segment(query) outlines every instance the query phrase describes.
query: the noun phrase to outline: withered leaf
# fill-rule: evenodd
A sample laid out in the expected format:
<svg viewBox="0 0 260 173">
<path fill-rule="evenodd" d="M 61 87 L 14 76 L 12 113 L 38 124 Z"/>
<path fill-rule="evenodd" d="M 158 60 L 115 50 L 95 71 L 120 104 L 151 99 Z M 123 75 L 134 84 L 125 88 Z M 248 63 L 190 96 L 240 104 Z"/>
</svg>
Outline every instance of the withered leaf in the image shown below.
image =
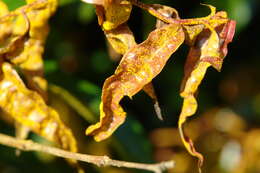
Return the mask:
<svg viewBox="0 0 260 173">
<path fill-rule="evenodd" d="M 179 19 L 179 15 L 177 10 L 171 7 L 165 6 L 166 5 L 154 4 L 150 5 L 157 11 L 164 16 L 172 18 L 176 19 L 175 18 Z M 156 28 L 159 28 L 163 26 L 163 25 L 167 25 L 168 24 L 158 18 L 156 21 Z"/>
<path fill-rule="evenodd" d="M 131 12 L 132 8 L 132 4 L 127 0 L 83 0 L 84 2 L 94 4 L 96 5 L 96 13 L 98 17 L 99 24 L 101 25 L 104 30 L 111 30 L 116 28 L 120 25 L 124 23 L 129 19 Z"/>
<path fill-rule="evenodd" d="M 8 57 L 11 61 L 13 63 L 19 66 L 24 74 L 28 82 L 28 86 L 32 89 L 36 90 L 46 101 L 47 97 L 47 81 L 43 77 L 43 61 L 42 56 L 44 49 L 44 45 L 47 35 L 49 31 L 48 20 L 55 11 L 57 7 L 57 0 L 48 0 L 46 6 L 43 8 L 32 9 L 27 11 L 26 14 L 30 23 L 30 26 L 28 36 L 29 37 L 24 43 L 24 47 L 22 52 L 18 54 L 9 54 Z M 31 6 L 37 0 L 27 0 L 27 6 Z"/>
<path fill-rule="evenodd" d="M 2 78 L 0 82 L 0 91 L 1 95 L 0 100 L 0 106 L 3 111 L 9 115 L 13 117 L 13 119 L 22 125 L 29 128 L 29 129 L 43 137 L 60 145 L 63 148 L 75 152 L 77 151 L 77 145 L 74 137 L 70 129 L 66 127 L 62 121 L 60 120 L 59 116 L 55 110 L 47 106 L 44 101 L 39 94 L 34 91 L 28 90 L 25 86 L 15 70 L 9 63 L 3 63 L 1 68 L 2 72 Z"/>
<path fill-rule="evenodd" d="M 120 25 L 124 23 L 129 19 L 131 12 L 132 8 L 132 4 L 129 1 L 125 0 L 104 0 L 105 19 L 104 24 L 103 22 L 102 26 L 104 29 L 105 30 L 110 30 L 115 28 Z"/>
<path fill-rule="evenodd" d="M 25 38 L 26 35 L 29 31 L 30 25 L 31 25 L 29 20 L 27 16 L 27 12 L 43 8 L 46 8 L 47 4 L 47 1 L 36 1 L 28 5 L 26 5 L 14 11 L 10 12 L 9 13 L 7 9 L 3 10 L 2 14 L 0 17 L 0 56 L 2 56 L 6 57 L 8 55 L 3 55 L 8 53 L 9 54 L 14 52 L 12 51 L 18 52 L 20 52 L 23 48 L 19 49 L 21 46 L 22 48 Z M 0 4 L 1 8 L 5 8 L 5 6 Z M 19 51 L 16 50 L 18 46 L 18 50 Z"/>
<path fill-rule="evenodd" d="M 86 130 L 86 134 L 90 135 L 94 135 L 95 140 L 99 141 L 107 138 L 124 122 L 126 114 L 120 105 L 120 100 L 125 96 L 129 96 L 130 98 L 137 93 L 156 76 L 160 73 L 169 58 L 184 41 L 184 34 L 181 26 L 176 24 L 171 24 L 155 30 L 149 34 L 148 38 L 142 43 L 131 48 L 123 57 L 119 65 L 114 74 L 106 80 L 103 86 L 102 95 L 102 101 L 100 105 L 100 121 L 96 124 L 91 126 Z"/>
<path fill-rule="evenodd" d="M 109 31 L 105 31 L 105 34 L 109 42 L 116 52 L 123 55 L 131 48 L 137 44 L 135 41 L 134 35 L 133 34 L 129 27 L 125 24 L 123 24 L 114 29 Z M 163 120 L 160 109 L 158 99 L 155 92 L 152 82 L 151 82 L 146 85 L 145 85 L 143 89 L 146 94 L 152 99 L 154 103 L 154 107 L 157 117 L 161 120 Z"/>
<path fill-rule="evenodd" d="M 196 38 L 196 40 L 192 46 L 188 55 L 184 69 L 185 69 L 181 89 L 181 95 L 184 99 L 183 105 L 178 124 L 181 137 L 184 144 L 187 149 L 191 155 L 196 156 L 199 160 L 198 164 L 200 169 L 203 162 L 203 156 L 195 150 L 192 140 L 184 134 L 182 124 L 186 121 L 187 117 L 192 116 L 196 111 L 198 105 L 195 96 L 199 86 L 206 73 L 207 68 L 211 66 L 215 67 L 218 70 L 220 70 L 223 60 L 227 53 L 227 43 L 231 42 L 234 34 L 235 26 L 235 21 L 229 20 L 226 24 L 216 25 L 214 27 L 210 26 L 206 26 L 207 28 L 200 32 Z"/>
<path fill-rule="evenodd" d="M 18 48 L 19 50 L 19 45 L 21 48 L 21 44 L 24 37 L 27 32 L 28 32 L 29 28 L 30 25 L 27 16 L 26 17 L 25 13 L 19 12 L 14 13 L 8 14 L 0 18 L 0 55 L 2 59 L 4 56 L 4 54 L 14 51 Z"/>
<path fill-rule="evenodd" d="M 135 39 L 133 34 L 129 27 L 125 24 L 123 24 L 112 30 L 106 31 L 105 32 L 106 37 L 111 45 L 117 53 L 124 55 L 129 49 L 136 45 Z"/>
<path fill-rule="evenodd" d="M 57 0 L 41 1 L 31 0 L 26 1 L 28 4 L 12 12 L 7 13 L 2 17 L 0 19 L 0 56 L 6 59 L 19 66 L 22 70 L 27 78 L 29 87 L 37 91 L 46 99 L 47 97 L 46 91 L 47 87 L 47 83 L 43 76 L 43 65 L 42 56 L 44 43 L 47 36 L 48 30 L 48 26 L 47 22 L 52 13 L 54 12 L 57 6 Z"/>
</svg>

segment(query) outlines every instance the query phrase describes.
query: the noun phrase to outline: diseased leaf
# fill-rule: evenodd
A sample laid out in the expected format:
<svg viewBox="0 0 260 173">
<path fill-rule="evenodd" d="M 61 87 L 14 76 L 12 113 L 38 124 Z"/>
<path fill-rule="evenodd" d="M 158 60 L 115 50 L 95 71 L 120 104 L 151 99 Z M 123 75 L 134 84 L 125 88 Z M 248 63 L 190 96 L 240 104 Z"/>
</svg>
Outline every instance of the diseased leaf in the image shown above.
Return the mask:
<svg viewBox="0 0 260 173">
<path fill-rule="evenodd" d="M 29 27 L 29 22 L 27 16 L 23 13 L 15 12 L 17 13 L 11 13 L 4 16 L 0 18 L 0 56 L 3 58 L 6 53 L 14 52 L 15 51 L 19 51 L 21 47 L 22 49 L 22 44 L 28 31 Z"/>
<path fill-rule="evenodd" d="M 47 83 L 43 76 L 43 69 L 42 54 L 44 50 L 44 43 L 48 33 L 48 26 L 47 22 L 52 13 L 54 12 L 57 6 L 57 0 L 42 1 L 28 0 L 27 2 L 28 4 L 12 12 L 7 13 L 6 15 L 0 18 L 0 56 L 4 57 L 20 67 L 24 73 L 26 78 L 28 82 L 29 87 L 37 91 L 47 100 L 46 88 L 47 90 Z"/>
<path fill-rule="evenodd" d="M 46 8 L 47 4 L 47 1 L 37 1 L 29 5 L 26 5 L 14 11 L 7 13 L 6 12 L 8 11 L 4 10 L 6 15 L 0 16 L 0 56 L 5 58 L 15 54 L 15 55 L 19 54 L 23 50 L 24 42 L 26 41 L 28 32 L 30 28 L 30 22 L 27 16 L 27 12 L 34 10 L 45 8 Z"/>
<path fill-rule="evenodd" d="M 132 6 L 130 2 L 126 0 L 119 0 L 121 1 L 115 0 L 104 0 L 105 19 L 104 24 L 103 22 L 102 26 L 104 29 L 105 30 L 110 30 L 115 28 L 120 25 L 124 23 L 129 19 L 132 8 Z"/>
<path fill-rule="evenodd" d="M 135 41 L 134 35 L 133 34 L 129 27 L 125 24 L 121 25 L 115 29 L 109 31 L 105 31 L 105 34 L 109 42 L 117 53 L 124 55 L 128 50 L 137 44 Z M 154 102 L 154 108 L 158 118 L 161 120 L 163 120 L 160 109 L 158 99 L 155 92 L 152 82 L 150 82 L 143 88 L 144 92 L 150 97 L 151 97 Z"/>
<path fill-rule="evenodd" d="M 207 25 L 206 24 L 206 28 L 198 34 L 195 32 L 191 32 L 192 38 L 194 34 L 198 35 L 195 40 L 188 55 L 184 69 L 185 69 L 181 89 L 181 95 L 184 99 L 183 105 L 178 124 L 181 137 L 184 144 L 187 149 L 191 155 L 196 156 L 199 160 L 198 164 L 200 169 L 203 162 L 203 156 L 195 150 L 192 140 L 184 134 L 182 127 L 184 122 L 186 121 L 187 117 L 192 116 L 196 111 L 198 106 L 196 101 L 195 94 L 200 84 L 206 73 L 207 68 L 211 66 L 215 67 L 218 70 L 220 70 L 223 60 L 227 53 L 227 44 L 232 41 L 233 35 L 234 35 L 235 25 L 234 21 L 229 21 L 225 24 L 218 25 L 217 23 L 214 27 Z M 190 40 L 194 40 L 194 38 Z"/>
<path fill-rule="evenodd" d="M 42 55 L 44 51 L 44 45 L 47 35 L 49 31 L 48 20 L 55 11 L 57 7 L 57 0 L 48 0 L 47 4 L 44 8 L 32 9 L 26 13 L 27 16 L 30 23 L 30 27 L 28 35 L 29 38 L 24 42 L 24 46 L 23 51 L 19 54 L 13 54 L 8 56 L 11 62 L 19 66 L 24 74 L 28 82 L 28 86 L 32 89 L 36 90 L 46 101 L 47 99 L 47 81 L 43 77 L 43 62 Z M 28 6 L 38 1 L 34 0 L 27 0 Z"/>
<path fill-rule="evenodd" d="M 77 143 L 71 131 L 60 119 L 58 114 L 55 110 L 48 106 L 39 94 L 41 94 L 46 100 L 47 96 L 45 92 L 47 88 L 47 83 L 43 76 L 43 65 L 42 54 L 44 50 L 44 45 L 48 32 L 48 20 L 55 10 L 57 6 L 57 0 L 40 1 L 34 0 L 27 0 L 27 5 L 9 13 L 7 9 L 1 14 L 0 19 L 0 46 L 1 72 L 0 91 L 1 95 L 0 100 L 0 107 L 5 113 L 9 115 L 15 120 L 16 128 L 16 137 L 22 139 L 26 138 L 29 132 L 32 131 L 45 138 L 57 144 L 64 149 L 69 150 L 73 152 L 77 152 Z M 30 87 L 36 91 L 32 91 L 27 89 L 12 65 L 3 61 L 7 61 L 21 68 L 27 80 Z M 82 169 L 77 166 L 76 161 L 72 161 L 74 165 L 78 167 L 78 171 L 82 173 Z M 0 8 L 4 9 L 5 7 L 0 2 Z"/>
<path fill-rule="evenodd" d="M 76 152 L 77 150 L 76 142 L 71 132 L 63 123 L 60 119 L 56 111 L 46 105 L 40 95 L 33 91 L 27 89 L 18 75 L 11 65 L 8 63 L 2 63 L 2 79 L 0 82 L 0 90 L 1 94 L 0 101 L 0 106 L 2 110 L 14 118 L 18 122 L 23 125 L 30 128 L 33 131 L 43 137 L 58 144 L 63 148 L 71 151 Z"/>
<path fill-rule="evenodd" d="M 200 24 L 201 25 L 184 26 L 183 26 L 185 33 L 185 43 L 191 46 L 193 46 L 195 42 L 197 37 L 202 31 L 205 27 L 204 25 Z"/>
<path fill-rule="evenodd" d="M 125 0 L 93 0 L 95 1 L 89 0 L 83 0 L 83 2 L 94 4 L 96 5 L 96 13 L 98 17 L 99 24 L 103 26 L 101 27 L 105 30 L 111 30 L 116 28 L 120 25 L 124 23 L 129 19 L 132 8 L 132 4 L 129 1 Z"/>
<path fill-rule="evenodd" d="M 46 105 L 44 101 L 38 93 L 27 89 L 17 73 L 9 63 L 3 63 L 1 67 L 2 74 L 2 78 L 0 82 L 0 91 L 1 95 L 0 100 L 0 107 L 5 113 L 9 115 L 15 120 L 18 125 L 17 127 L 19 132 L 17 137 L 22 138 L 26 137 L 29 131 L 30 130 L 43 137 L 50 141 L 54 142 L 64 149 L 69 150 L 73 152 L 77 152 L 77 143 L 70 129 L 61 121 L 57 112 L 52 108 Z M 74 160 L 69 160 L 78 167 L 79 172 L 83 170 L 79 168 Z"/>
<path fill-rule="evenodd" d="M 166 6 L 164 5 L 156 4 L 152 4 L 152 7 L 161 14 L 167 17 L 173 18 L 175 19 L 179 19 L 179 15 L 177 10 L 171 7 Z M 159 28 L 165 25 L 166 25 L 168 24 L 158 18 L 156 21 L 156 28 Z"/>
<path fill-rule="evenodd" d="M 105 31 L 106 38 L 107 38 L 109 42 L 116 52 L 123 55 L 131 48 L 136 45 L 135 39 L 133 34 L 132 32 L 126 24 L 123 24 L 114 29 L 109 31 Z"/>
<path fill-rule="evenodd" d="M 124 122 L 126 114 L 120 105 L 120 100 L 125 96 L 129 96 L 130 98 L 137 93 L 156 76 L 160 73 L 169 58 L 184 41 L 184 34 L 181 26 L 176 24 L 171 24 L 155 30 L 149 34 L 148 38 L 142 43 L 133 47 L 124 55 L 119 65 L 114 74 L 106 80 L 103 86 L 102 95 L 102 101 L 100 105 L 100 121 L 96 124 L 91 126 L 86 130 L 86 134 L 90 135 L 94 135 L 95 140 L 99 141 L 107 138 Z"/>
</svg>

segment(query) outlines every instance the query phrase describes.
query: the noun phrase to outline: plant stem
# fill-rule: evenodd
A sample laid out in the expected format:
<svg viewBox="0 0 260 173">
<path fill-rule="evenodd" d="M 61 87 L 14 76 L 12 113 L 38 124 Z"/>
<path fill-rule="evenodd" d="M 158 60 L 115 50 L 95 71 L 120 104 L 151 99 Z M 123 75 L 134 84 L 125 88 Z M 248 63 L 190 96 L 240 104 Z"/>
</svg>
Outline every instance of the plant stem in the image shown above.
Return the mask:
<svg viewBox="0 0 260 173">
<path fill-rule="evenodd" d="M 0 133 L 0 144 L 19 149 L 25 151 L 37 151 L 46 153 L 60 157 L 70 159 L 72 159 L 85 162 L 94 164 L 98 166 L 109 166 L 122 167 L 139 169 L 151 171 L 157 173 L 161 173 L 165 170 L 174 167 L 174 162 L 172 161 L 168 161 L 152 164 L 137 163 L 131 162 L 120 161 L 111 159 L 107 156 L 99 156 L 76 153 L 75 153 L 63 150 L 58 148 L 42 145 L 29 140 L 22 140 L 9 136 Z"/>
</svg>

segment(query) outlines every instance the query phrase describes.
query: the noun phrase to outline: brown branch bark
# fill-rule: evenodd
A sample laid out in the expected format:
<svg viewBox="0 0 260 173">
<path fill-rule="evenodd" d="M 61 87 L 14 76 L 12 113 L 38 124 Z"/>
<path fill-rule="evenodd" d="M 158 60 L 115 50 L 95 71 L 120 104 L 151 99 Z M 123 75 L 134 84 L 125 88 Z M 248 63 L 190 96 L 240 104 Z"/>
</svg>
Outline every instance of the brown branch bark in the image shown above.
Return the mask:
<svg viewBox="0 0 260 173">
<path fill-rule="evenodd" d="M 59 157 L 81 161 L 94 164 L 98 166 L 109 166 L 122 167 L 139 169 L 151 171 L 157 173 L 161 173 L 165 170 L 174 167 L 174 162 L 172 161 L 167 161 L 159 163 L 153 164 L 149 164 L 139 163 L 120 161 L 111 159 L 107 156 L 98 156 L 83 154 L 66 151 L 58 148 L 42 145 L 29 140 L 23 140 L 17 139 L 13 137 L 5 135 L 0 133 L 0 144 L 19 149 L 25 151 L 35 151 L 42 152 L 57 156 Z"/>
</svg>

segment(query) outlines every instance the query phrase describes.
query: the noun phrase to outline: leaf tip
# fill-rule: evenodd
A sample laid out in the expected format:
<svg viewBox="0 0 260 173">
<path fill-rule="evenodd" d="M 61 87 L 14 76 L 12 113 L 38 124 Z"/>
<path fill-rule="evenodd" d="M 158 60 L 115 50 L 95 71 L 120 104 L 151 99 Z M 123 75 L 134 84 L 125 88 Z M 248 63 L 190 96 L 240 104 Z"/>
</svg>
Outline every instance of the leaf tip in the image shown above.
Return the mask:
<svg viewBox="0 0 260 173">
<path fill-rule="evenodd" d="M 159 103 L 157 100 L 154 105 L 154 109 L 156 113 L 158 119 L 162 121 L 164 120 L 162 115 L 160 105 L 159 107 Z"/>
</svg>

